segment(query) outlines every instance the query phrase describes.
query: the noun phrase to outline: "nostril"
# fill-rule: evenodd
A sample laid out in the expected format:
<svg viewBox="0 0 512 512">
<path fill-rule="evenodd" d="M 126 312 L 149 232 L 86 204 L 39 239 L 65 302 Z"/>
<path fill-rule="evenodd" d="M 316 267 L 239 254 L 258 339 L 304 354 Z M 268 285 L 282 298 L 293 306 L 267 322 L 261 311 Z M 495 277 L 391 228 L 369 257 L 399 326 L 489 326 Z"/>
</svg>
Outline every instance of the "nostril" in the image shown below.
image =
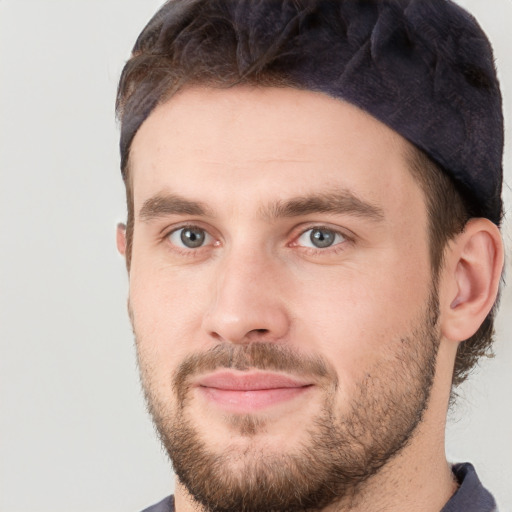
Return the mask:
<svg viewBox="0 0 512 512">
<path fill-rule="evenodd" d="M 258 329 L 253 329 L 248 332 L 244 337 L 246 342 L 267 342 L 273 340 L 273 335 L 272 337 L 273 331 L 270 329 L 260 328 Z"/>
<path fill-rule="evenodd" d="M 216 332 L 211 332 L 210 335 L 213 338 L 218 341 L 223 341 L 223 338 Z"/>
</svg>

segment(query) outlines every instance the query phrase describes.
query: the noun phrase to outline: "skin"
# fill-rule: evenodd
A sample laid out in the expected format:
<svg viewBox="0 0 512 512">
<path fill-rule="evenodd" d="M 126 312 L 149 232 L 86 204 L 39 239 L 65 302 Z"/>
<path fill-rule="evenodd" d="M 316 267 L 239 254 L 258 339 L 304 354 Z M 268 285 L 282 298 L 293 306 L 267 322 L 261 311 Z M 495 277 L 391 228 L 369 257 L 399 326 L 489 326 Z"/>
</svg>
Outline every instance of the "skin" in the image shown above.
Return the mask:
<svg viewBox="0 0 512 512">
<path fill-rule="evenodd" d="M 188 88 L 154 110 L 134 138 L 130 156 L 130 174 L 134 195 L 135 218 L 130 273 L 130 308 L 137 341 L 143 382 L 171 412 L 178 408 L 170 377 L 184 359 L 223 343 L 239 345 L 262 342 L 277 344 L 305 355 L 316 355 L 330 362 L 338 380 L 333 403 L 341 416 L 349 410 L 351 396 L 365 377 L 395 358 L 401 341 L 421 319 L 433 287 L 428 248 L 428 226 L 423 194 L 407 168 L 405 140 L 378 121 L 353 106 L 318 93 L 288 89 L 239 87 L 227 90 Z M 497 227 L 483 219 L 475 219 L 448 247 L 439 280 L 439 347 L 435 377 L 428 408 L 409 443 L 361 488 L 350 510 L 439 511 L 456 489 L 444 451 L 444 429 L 457 343 L 474 333 L 495 301 L 504 254 Z M 187 416 L 213 452 L 221 453 L 228 441 L 240 454 L 249 449 L 275 453 L 293 451 L 305 438 L 305 431 L 321 409 L 323 397 L 320 383 L 310 379 L 307 391 L 273 405 L 258 408 L 245 402 L 246 411 L 265 425 L 250 436 L 244 434 L 231 419 L 241 411 L 232 411 L 195 388 L 187 405 Z M 309 211 L 292 216 L 274 215 L 276 206 L 298 197 L 327 195 L 335 193 L 359 199 L 378 215 L 357 214 L 353 211 Z M 156 208 L 154 199 L 172 196 L 202 204 L 204 213 L 188 213 L 175 207 Z M 195 225 L 206 233 L 205 245 L 193 250 L 182 246 L 179 236 L 184 225 Z M 321 226 L 337 234 L 334 245 L 322 249 L 311 247 L 308 230 Z M 199 510 L 179 481 L 175 491 L 177 512 Z M 126 254 L 126 232 L 120 226 L 117 240 L 120 253 Z M 349 509 L 333 506 L 325 510 Z"/>
</svg>

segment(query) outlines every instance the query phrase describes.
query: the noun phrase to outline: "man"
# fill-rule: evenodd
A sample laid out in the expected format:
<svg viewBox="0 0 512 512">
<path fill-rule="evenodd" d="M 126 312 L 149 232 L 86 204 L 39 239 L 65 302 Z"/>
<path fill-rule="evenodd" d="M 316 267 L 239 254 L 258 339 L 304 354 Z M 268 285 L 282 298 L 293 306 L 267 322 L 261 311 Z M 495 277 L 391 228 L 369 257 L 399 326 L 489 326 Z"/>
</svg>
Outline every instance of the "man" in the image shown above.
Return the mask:
<svg viewBox="0 0 512 512">
<path fill-rule="evenodd" d="M 129 310 L 136 338 L 141 378 L 150 412 L 177 474 L 176 495 L 146 510 L 153 511 L 463 511 L 494 511 L 496 505 L 469 464 L 449 465 L 444 452 L 444 428 L 452 390 L 491 347 L 493 315 L 504 259 L 500 234 L 503 130 L 501 99 L 489 43 L 474 19 L 449 0 L 312 1 L 172 0 L 164 5 L 141 33 L 121 78 L 117 105 L 121 123 L 121 164 L 127 192 L 128 220 L 117 232 L 118 249 L 125 255 L 130 278 Z"/>
</svg>

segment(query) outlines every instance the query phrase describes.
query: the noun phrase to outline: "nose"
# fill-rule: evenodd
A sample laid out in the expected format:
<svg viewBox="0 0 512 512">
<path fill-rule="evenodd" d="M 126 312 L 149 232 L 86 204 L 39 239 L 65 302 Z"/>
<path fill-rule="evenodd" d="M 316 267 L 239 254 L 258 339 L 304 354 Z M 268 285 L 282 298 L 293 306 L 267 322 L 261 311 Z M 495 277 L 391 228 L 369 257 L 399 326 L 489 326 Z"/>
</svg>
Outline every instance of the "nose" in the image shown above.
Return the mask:
<svg viewBox="0 0 512 512">
<path fill-rule="evenodd" d="M 210 337 L 218 341 L 240 344 L 255 342 L 275 342 L 283 339 L 290 329 L 290 316 L 287 310 L 285 296 L 286 289 L 282 269 L 275 259 L 252 250 L 246 251 L 234 251 L 220 262 L 210 290 L 211 296 L 209 307 L 203 317 L 203 328 Z"/>
</svg>

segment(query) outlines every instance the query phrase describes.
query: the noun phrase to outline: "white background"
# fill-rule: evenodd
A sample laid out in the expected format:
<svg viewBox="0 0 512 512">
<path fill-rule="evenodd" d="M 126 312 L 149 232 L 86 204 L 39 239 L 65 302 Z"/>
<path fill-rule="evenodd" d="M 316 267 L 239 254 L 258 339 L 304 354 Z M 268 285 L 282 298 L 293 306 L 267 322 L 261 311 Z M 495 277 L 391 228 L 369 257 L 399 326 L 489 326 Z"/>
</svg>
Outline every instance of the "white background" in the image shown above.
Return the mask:
<svg viewBox="0 0 512 512">
<path fill-rule="evenodd" d="M 124 192 L 118 166 L 118 132 L 114 117 L 114 102 L 117 79 L 138 33 L 161 2 L 157 0 L 0 0 L 0 512 L 135 512 L 172 492 L 172 473 L 146 416 L 139 386 L 131 332 L 125 310 L 127 283 L 123 261 L 115 252 L 115 225 L 125 217 Z M 494 491 L 503 510 L 512 510 L 512 289 L 507 289 L 503 297 L 495 359 L 485 364 L 464 389 L 462 398 L 450 418 L 447 449 L 450 460 L 474 462 L 483 481 Z M 512 156 L 512 0 L 460 0 L 479 19 L 494 44 L 505 100 L 508 152 L 505 160 L 507 209 L 511 210 Z M 511 212 L 503 233 L 510 255 L 512 247 Z"/>
</svg>

